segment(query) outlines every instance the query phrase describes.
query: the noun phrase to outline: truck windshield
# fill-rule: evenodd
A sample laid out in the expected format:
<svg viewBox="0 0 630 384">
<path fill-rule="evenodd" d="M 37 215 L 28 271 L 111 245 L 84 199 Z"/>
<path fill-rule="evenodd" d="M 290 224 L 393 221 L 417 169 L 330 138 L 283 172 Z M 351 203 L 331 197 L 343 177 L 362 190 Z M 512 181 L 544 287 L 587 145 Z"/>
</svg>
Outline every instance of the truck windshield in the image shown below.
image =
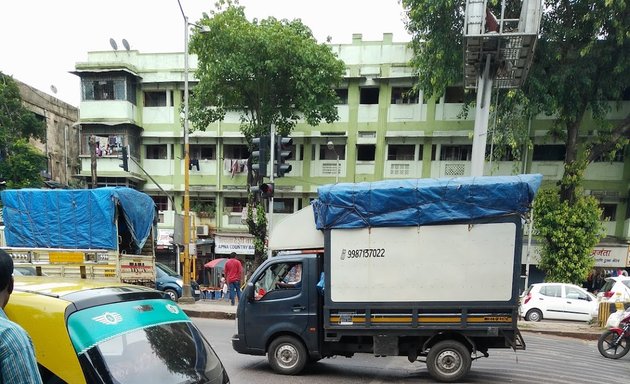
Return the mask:
<svg viewBox="0 0 630 384">
<path fill-rule="evenodd" d="M 285 263 L 279 263 L 271 265 L 255 282 L 255 298 L 259 299 L 267 293 L 276 289 L 299 288 L 301 287 L 302 272 L 302 264 L 294 262 L 287 262 Z"/>
</svg>

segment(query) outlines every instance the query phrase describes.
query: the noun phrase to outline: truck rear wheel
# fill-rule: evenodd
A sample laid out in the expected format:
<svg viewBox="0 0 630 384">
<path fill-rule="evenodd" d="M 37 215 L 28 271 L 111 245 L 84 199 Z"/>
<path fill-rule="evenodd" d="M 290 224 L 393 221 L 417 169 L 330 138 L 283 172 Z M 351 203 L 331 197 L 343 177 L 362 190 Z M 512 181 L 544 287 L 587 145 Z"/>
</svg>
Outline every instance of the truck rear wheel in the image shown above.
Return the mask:
<svg viewBox="0 0 630 384">
<path fill-rule="evenodd" d="M 282 336 L 277 338 L 270 344 L 268 352 L 268 360 L 273 370 L 277 373 L 288 375 L 292 375 L 299 374 L 303 369 L 308 360 L 308 355 L 306 349 L 301 341 L 291 336 Z"/>
<path fill-rule="evenodd" d="M 433 378 L 441 382 L 453 382 L 458 380 L 465 376 L 470 370 L 472 360 L 470 351 L 460 342 L 452 340 L 446 340 L 437 343 L 430 349 L 427 358 L 427 367 L 430 374 Z"/>
</svg>

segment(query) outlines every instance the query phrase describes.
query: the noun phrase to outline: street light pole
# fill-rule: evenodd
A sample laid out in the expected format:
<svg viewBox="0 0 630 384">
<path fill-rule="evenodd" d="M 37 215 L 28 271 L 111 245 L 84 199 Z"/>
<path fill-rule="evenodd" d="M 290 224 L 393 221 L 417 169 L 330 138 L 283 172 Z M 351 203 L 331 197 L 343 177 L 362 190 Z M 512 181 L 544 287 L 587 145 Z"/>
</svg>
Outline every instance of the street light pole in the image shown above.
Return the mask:
<svg viewBox="0 0 630 384">
<path fill-rule="evenodd" d="M 182 274 L 183 278 L 182 296 L 178 302 L 190 303 L 194 303 L 194 299 L 192 295 L 190 280 L 190 215 L 189 178 L 190 159 L 189 152 L 189 52 L 188 46 L 189 40 L 189 25 L 188 18 L 185 14 L 179 0 L 177 0 L 184 20 L 185 33 L 184 34 L 185 39 L 184 60 L 184 125 L 184 156 L 185 160 L 184 167 L 184 194 L 183 223 L 184 269 Z"/>
</svg>

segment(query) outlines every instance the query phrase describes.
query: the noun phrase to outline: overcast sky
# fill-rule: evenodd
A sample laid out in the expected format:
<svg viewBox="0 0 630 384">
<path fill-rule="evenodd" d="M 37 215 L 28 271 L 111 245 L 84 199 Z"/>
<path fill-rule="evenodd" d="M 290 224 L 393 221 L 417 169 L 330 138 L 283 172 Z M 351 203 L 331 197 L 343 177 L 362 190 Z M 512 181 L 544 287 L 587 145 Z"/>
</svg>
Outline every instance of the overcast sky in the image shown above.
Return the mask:
<svg viewBox="0 0 630 384">
<path fill-rule="evenodd" d="M 76 62 L 87 61 L 87 52 L 112 49 L 109 41 L 112 37 L 117 43 L 119 49 L 123 49 L 122 39 L 126 39 L 133 50 L 143 53 L 168 52 L 184 52 L 183 18 L 177 0 L 5 0 L 0 3 L 0 71 L 75 106 L 79 105 L 80 91 L 78 77 L 68 72 L 74 70 Z M 333 43 L 351 43 L 352 33 L 361 33 L 364 40 L 381 40 L 383 33 L 393 33 L 394 41 L 409 41 L 410 37 L 404 27 L 404 15 L 399 0 L 240 0 L 249 19 L 273 16 L 277 18 L 300 19 L 310 28 L 318 41 L 323 43 L 330 34 Z M 214 8 L 214 0 L 180 0 L 186 14 L 191 22 L 200 19 L 203 12 L 208 12 Z M 51 85 L 57 89 L 56 95 L 51 89 Z"/>
</svg>

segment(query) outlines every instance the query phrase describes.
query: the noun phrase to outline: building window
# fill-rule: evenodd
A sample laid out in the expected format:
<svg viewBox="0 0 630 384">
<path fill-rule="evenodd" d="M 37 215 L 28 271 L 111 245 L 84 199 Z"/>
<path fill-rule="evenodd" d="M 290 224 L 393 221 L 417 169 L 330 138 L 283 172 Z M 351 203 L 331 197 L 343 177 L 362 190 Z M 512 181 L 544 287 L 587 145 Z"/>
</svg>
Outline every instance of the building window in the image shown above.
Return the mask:
<svg viewBox="0 0 630 384">
<path fill-rule="evenodd" d="M 93 100 L 97 101 L 108 100 L 126 100 L 126 85 L 124 79 L 82 79 L 82 100 Z"/>
<path fill-rule="evenodd" d="M 124 140 L 124 134 L 115 135 L 117 134 L 110 134 L 110 135 L 99 133 L 98 134 L 84 133 L 81 139 L 82 146 L 81 149 L 81 155 L 91 155 L 90 144 L 90 139 L 92 135 L 95 142 L 95 153 L 97 157 L 118 155 L 121 153 Z"/>
<path fill-rule="evenodd" d="M 444 102 L 447 103 L 464 103 L 465 97 L 465 92 L 463 86 L 458 86 L 460 87 L 446 87 Z"/>
<path fill-rule="evenodd" d="M 158 211 L 166 211 L 169 209 L 168 206 L 168 200 L 169 200 L 167 196 L 151 196 L 155 203 Z"/>
<path fill-rule="evenodd" d="M 414 161 L 415 145 L 411 144 L 388 144 L 388 149 L 387 160 L 409 161 Z M 420 154 L 420 159 L 422 156 Z"/>
<path fill-rule="evenodd" d="M 207 160 L 216 160 L 216 145 L 195 145 L 190 145 L 190 155 L 192 159 Z"/>
<path fill-rule="evenodd" d="M 345 145 L 334 145 L 334 149 L 328 149 L 327 144 L 321 144 L 319 154 L 319 160 L 336 160 L 338 155 L 340 160 L 345 160 Z M 312 152 L 315 153 L 315 151 Z"/>
<path fill-rule="evenodd" d="M 153 145 L 146 145 L 146 158 L 149 159 L 167 159 L 167 144 L 157 144 Z"/>
<path fill-rule="evenodd" d="M 505 147 L 498 146 L 494 146 L 494 148 L 487 144 L 485 154 L 488 158 L 490 155 L 491 149 L 494 157 L 494 161 L 515 161 L 516 159 L 510 146 L 503 146 Z"/>
<path fill-rule="evenodd" d="M 145 91 L 144 94 L 144 107 L 164 107 L 168 105 L 167 100 L 167 91 Z M 173 105 L 172 98 L 171 96 L 170 104 Z"/>
<path fill-rule="evenodd" d="M 442 145 L 440 153 L 440 160 L 445 161 L 470 161 L 472 152 L 472 145 Z"/>
<path fill-rule="evenodd" d="M 192 211 L 196 213 L 200 217 L 214 217 L 216 209 L 216 202 L 215 198 L 198 196 L 196 197 L 190 197 L 190 207 Z"/>
<path fill-rule="evenodd" d="M 616 151 L 612 158 L 604 154 L 595 159 L 594 162 L 624 162 L 624 151 L 625 150 L 621 149 Z"/>
<path fill-rule="evenodd" d="M 616 219 L 616 215 L 617 205 L 615 204 L 600 204 L 600 208 L 602 209 L 601 220 L 604 221 L 615 221 Z"/>
<path fill-rule="evenodd" d="M 374 144 L 363 144 L 361 145 L 357 145 L 357 161 L 374 161 L 375 159 L 376 145 Z"/>
<path fill-rule="evenodd" d="M 360 88 L 360 104 L 378 104 L 379 94 L 379 88 L 362 88 L 364 87 Z"/>
<path fill-rule="evenodd" d="M 335 91 L 337 96 L 340 100 L 338 103 L 338 105 L 344 105 L 348 104 L 348 89 L 346 88 L 344 89 L 336 89 Z"/>
<path fill-rule="evenodd" d="M 412 87 L 393 87 L 392 90 L 391 104 L 416 104 L 419 102 L 419 98 L 418 93 L 414 91 Z"/>
<path fill-rule="evenodd" d="M 535 145 L 533 151 L 532 157 L 532 161 L 564 161 L 565 157 L 566 149 L 564 145 Z"/>
<path fill-rule="evenodd" d="M 230 212 L 239 213 L 247 206 L 247 199 L 245 198 L 233 198 L 227 197 L 224 199 L 226 211 Z"/>
<path fill-rule="evenodd" d="M 294 213 L 294 199 L 288 198 L 275 198 L 273 207 L 274 207 L 273 211 L 274 213 L 278 213 L 289 214 Z"/>
<path fill-rule="evenodd" d="M 235 145 L 226 144 L 224 147 L 224 157 L 228 159 L 246 159 L 250 157 L 250 153 L 246 145 Z"/>
</svg>

